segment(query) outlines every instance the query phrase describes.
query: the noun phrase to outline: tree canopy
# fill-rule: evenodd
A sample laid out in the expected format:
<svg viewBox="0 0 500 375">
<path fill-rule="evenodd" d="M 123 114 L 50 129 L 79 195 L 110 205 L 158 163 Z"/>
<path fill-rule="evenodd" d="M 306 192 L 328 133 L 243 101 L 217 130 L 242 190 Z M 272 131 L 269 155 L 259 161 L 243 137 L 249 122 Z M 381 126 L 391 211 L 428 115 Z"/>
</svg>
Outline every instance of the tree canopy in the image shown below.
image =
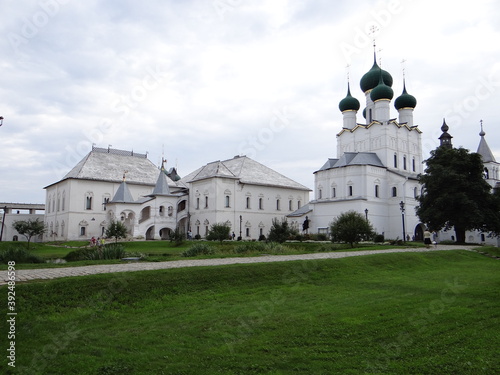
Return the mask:
<svg viewBox="0 0 500 375">
<path fill-rule="evenodd" d="M 491 187 L 484 178 L 484 167 L 480 154 L 472 153 L 463 148 L 448 148 L 440 147 L 431 152 L 430 158 L 426 160 L 425 174 L 419 175 L 419 181 L 422 185 L 422 194 L 417 198 L 419 203 L 416 208 L 416 212 L 422 222 L 428 226 L 430 230 L 434 231 L 442 229 L 455 229 L 457 242 L 465 243 L 465 231 L 470 230 L 478 230 L 495 234 L 500 233 L 500 192 L 491 193 Z"/>
<path fill-rule="evenodd" d="M 230 238 L 230 234 L 231 228 L 228 224 L 224 223 L 216 223 L 212 225 L 211 226 L 207 236 L 207 240 L 217 240 L 221 242 Z"/>
<path fill-rule="evenodd" d="M 46 230 L 45 224 L 37 218 L 37 219 L 20 220 L 13 223 L 13 228 L 20 234 L 26 237 L 28 244 L 28 250 L 29 248 L 32 237 L 37 236 L 43 234 Z"/>
<path fill-rule="evenodd" d="M 125 224 L 120 221 L 118 221 L 112 220 L 106 229 L 105 233 L 106 237 L 111 238 L 115 238 L 115 243 L 117 243 L 118 239 L 127 237 L 128 231 L 125 225 Z"/>
<path fill-rule="evenodd" d="M 284 243 L 294 232 L 290 226 L 289 226 L 288 222 L 285 217 L 281 221 L 276 218 L 273 218 L 271 227 L 268 236 L 268 241 L 273 242 Z"/>
<path fill-rule="evenodd" d="M 354 244 L 364 240 L 370 239 L 374 233 L 373 228 L 369 221 L 361 214 L 352 210 L 343 213 L 333 220 L 333 221 L 330 225 L 330 229 L 333 242 L 344 242 L 349 243 L 352 248 Z"/>
</svg>

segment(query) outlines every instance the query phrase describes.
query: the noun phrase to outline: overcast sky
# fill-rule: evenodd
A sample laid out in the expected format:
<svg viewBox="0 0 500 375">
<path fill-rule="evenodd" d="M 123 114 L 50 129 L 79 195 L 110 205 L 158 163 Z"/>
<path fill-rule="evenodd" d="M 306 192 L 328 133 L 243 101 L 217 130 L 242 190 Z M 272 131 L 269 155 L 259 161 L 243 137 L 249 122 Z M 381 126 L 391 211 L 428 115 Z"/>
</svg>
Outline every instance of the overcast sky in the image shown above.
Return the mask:
<svg viewBox="0 0 500 375">
<path fill-rule="evenodd" d="M 341 130 L 342 117 L 337 104 L 345 96 L 349 69 L 352 94 L 364 105 L 364 97 L 359 87 L 359 79 L 373 66 L 373 36 L 382 66 L 393 75 L 395 98 L 401 94 L 404 68 L 407 89 L 418 101 L 414 114 L 415 122 L 423 132 L 424 159 L 436 147 L 443 118 L 448 122 L 454 145 L 477 151 L 481 119 L 483 121 L 486 139 L 496 157 L 500 161 L 499 115 L 500 90 L 500 5 L 495 1 L 479 0 L 468 2 L 445 1 L 217 0 L 146 0 L 84 1 L 58 0 L 24 1 L 4 0 L 0 28 L 0 115 L 5 118 L 0 131 L 0 202 L 45 203 L 45 186 L 59 180 L 96 145 L 147 153 L 150 160 L 158 166 L 163 155 L 182 177 L 206 163 L 244 154 L 313 189 L 313 173 L 330 157 L 336 157 L 336 134 Z M 392 107 L 392 117 L 397 117 L 397 111 Z M 364 122 L 360 111 L 357 122 Z M 369 32 L 376 25 L 375 35 Z"/>
</svg>

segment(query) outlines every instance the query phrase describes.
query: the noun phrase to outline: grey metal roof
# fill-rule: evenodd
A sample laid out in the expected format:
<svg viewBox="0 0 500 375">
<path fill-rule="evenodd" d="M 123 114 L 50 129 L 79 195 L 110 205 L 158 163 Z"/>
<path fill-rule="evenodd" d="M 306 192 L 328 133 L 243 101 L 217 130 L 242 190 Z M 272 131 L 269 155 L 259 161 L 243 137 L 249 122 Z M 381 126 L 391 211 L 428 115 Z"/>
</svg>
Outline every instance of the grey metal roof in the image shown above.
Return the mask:
<svg viewBox="0 0 500 375">
<path fill-rule="evenodd" d="M 309 206 L 309 204 L 307 204 L 305 205 L 293 212 L 285 216 L 290 217 L 299 217 L 303 216 L 308 213 L 312 211 L 312 210 Z"/>
<path fill-rule="evenodd" d="M 124 173 L 126 174 L 126 179 L 128 183 L 137 184 L 145 184 L 154 186 L 157 181 L 159 170 L 144 154 L 135 154 L 131 152 L 110 149 L 110 152 L 103 152 L 108 150 L 95 148 L 84 157 L 79 163 L 64 176 L 62 180 L 73 178 L 76 179 L 81 179 L 116 182 L 122 181 Z M 168 184 L 175 187 L 176 183 L 171 180 L 167 177 Z"/>
<path fill-rule="evenodd" d="M 496 162 L 495 158 L 485 139 L 483 135 L 482 134 L 480 141 L 477 151 L 478 154 L 481 155 L 483 162 Z"/>
<path fill-rule="evenodd" d="M 151 195 L 170 195 L 170 189 L 168 185 L 166 172 L 162 169 L 159 174 L 155 187 Z"/>
<path fill-rule="evenodd" d="M 182 181 L 186 183 L 214 177 L 234 178 L 239 180 L 241 183 L 270 186 L 283 187 L 301 190 L 305 190 L 310 191 L 310 189 L 301 184 L 296 182 L 289 178 L 245 156 L 236 156 L 234 158 L 222 161 L 216 161 L 208 164 L 200 168 L 183 178 Z"/>
<path fill-rule="evenodd" d="M 368 152 L 346 152 L 338 159 L 330 159 L 317 171 L 315 173 L 319 171 L 335 168 L 339 168 L 348 166 L 359 165 L 370 165 L 385 168 L 385 166 L 380 159 L 376 153 Z"/>
<path fill-rule="evenodd" d="M 111 203 L 134 203 L 134 200 L 126 182 L 122 180 L 122 182 L 118 188 L 113 198 L 110 202 Z"/>
</svg>

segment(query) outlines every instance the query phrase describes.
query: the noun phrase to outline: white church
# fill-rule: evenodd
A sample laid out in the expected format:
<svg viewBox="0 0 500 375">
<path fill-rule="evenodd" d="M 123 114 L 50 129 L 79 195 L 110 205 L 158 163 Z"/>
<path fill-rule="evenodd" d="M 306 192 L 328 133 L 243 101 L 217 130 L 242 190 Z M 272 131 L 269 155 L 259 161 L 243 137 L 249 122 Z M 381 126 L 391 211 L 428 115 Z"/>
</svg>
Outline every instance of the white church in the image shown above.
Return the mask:
<svg viewBox="0 0 500 375">
<path fill-rule="evenodd" d="M 363 121 L 358 122 L 360 103 L 352 94 L 348 83 L 346 97 L 339 102 L 344 124 L 337 134 L 337 156 L 329 159 L 314 172 L 314 198 L 309 201 L 310 189 L 245 156 L 211 162 L 181 178 L 175 169 L 166 170 L 164 164 L 156 166 L 143 154 L 108 148 L 93 147 L 83 159 L 60 180 L 46 187 L 46 198 L 44 220 L 48 229 L 43 240 L 86 240 L 103 236 L 111 220 L 121 220 L 127 227 L 130 237 L 138 239 L 167 239 L 172 231 L 178 228 L 185 233 L 204 238 L 213 223 L 227 223 L 234 234 L 244 240 L 255 240 L 268 235 L 273 219 L 287 218 L 292 227 L 302 231 L 305 220 L 309 223 L 308 233 L 328 233 L 331 221 L 340 214 L 349 210 L 357 211 L 369 220 L 378 234 L 383 234 L 386 239 L 422 240 L 424 228 L 415 213 L 419 193 L 418 174 L 424 172 L 420 129 L 414 124 L 413 113 L 417 103 L 416 98 L 408 93 L 404 81 L 402 94 L 393 101 L 392 76 L 378 65 L 374 56 L 373 67 L 361 78 L 360 87 L 364 97 Z M 492 187 L 500 188 L 499 167 L 484 137 L 482 126 L 478 151 L 485 164 L 485 177 Z M 467 242 L 499 244 L 497 239 L 488 237 L 486 233 L 467 233 Z M 452 143 L 447 124 L 443 123 L 440 141 Z M 454 239 L 451 231 L 437 234 L 437 240 Z M 396 118 L 391 116 L 391 103 L 397 112 Z"/>
</svg>

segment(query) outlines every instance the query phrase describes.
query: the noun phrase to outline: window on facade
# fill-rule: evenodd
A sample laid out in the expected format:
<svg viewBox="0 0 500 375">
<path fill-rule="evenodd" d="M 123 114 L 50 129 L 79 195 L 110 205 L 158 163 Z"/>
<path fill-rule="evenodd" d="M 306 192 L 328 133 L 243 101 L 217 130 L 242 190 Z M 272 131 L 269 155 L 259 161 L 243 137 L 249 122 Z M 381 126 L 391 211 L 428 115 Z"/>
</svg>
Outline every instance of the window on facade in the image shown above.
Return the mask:
<svg viewBox="0 0 500 375">
<path fill-rule="evenodd" d="M 62 200 L 62 211 L 65 211 L 65 194 L 63 191 Z"/>
<path fill-rule="evenodd" d="M 397 168 L 397 163 L 398 165 L 397 160 L 397 156 L 398 155 L 394 154 L 394 168 Z"/>
<path fill-rule="evenodd" d="M 276 210 L 278 210 L 279 212 L 280 208 L 280 199 L 277 199 L 276 202 Z"/>
<path fill-rule="evenodd" d="M 406 170 L 407 168 L 407 161 L 406 156 L 403 156 L 403 169 Z"/>
<path fill-rule="evenodd" d="M 200 235 L 200 226 L 196 226 L 196 235 Z"/>
<path fill-rule="evenodd" d="M 246 228 L 246 236 L 249 237 L 250 237 L 250 228 Z"/>
<path fill-rule="evenodd" d="M 263 228 L 260 228 L 259 232 L 259 236 L 262 236 L 263 234 Z"/>
<path fill-rule="evenodd" d="M 263 198 L 259 198 L 259 209 L 262 210 L 263 210 Z"/>
<path fill-rule="evenodd" d="M 322 191 L 320 188 L 318 191 L 318 199 L 322 199 Z"/>
<path fill-rule="evenodd" d="M 375 185 L 375 197 L 377 197 L 378 199 L 379 195 L 379 185 Z"/>
<path fill-rule="evenodd" d="M 60 211 L 60 196 L 58 196 L 57 199 L 57 211 Z"/>
<path fill-rule="evenodd" d="M 86 199 L 86 208 L 87 210 L 91 210 L 92 208 L 92 198 L 91 196 L 87 196 Z"/>
<path fill-rule="evenodd" d="M 55 197 L 53 197 L 52 204 L 52 212 L 55 212 Z"/>
<path fill-rule="evenodd" d="M 332 188 L 332 198 L 335 198 L 336 196 L 336 188 L 334 188 L 336 187 Z"/>
<path fill-rule="evenodd" d="M 205 208 L 208 208 L 208 196 L 206 196 L 205 199 Z"/>
<path fill-rule="evenodd" d="M 368 116 L 369 122 L 370 124 L 372 121 L 372 109 L 369 109 L 368 113 L 369 117 Z"/>
<path fill-rule="evenodd" d="M 168 214 L 168 216 L 173 216 L 173 206 L 168 206 L 167 210 Z M 183 201 L 184 203 L 186 202 L 184 201 Z M 185 207 L 185 204 L 184 205 Z"/>
<path fill-rule="evenodd" d="M 209 227 L 207 226 L 205 226 L 205 236 L 207 236 L 209 232 Z"/>
<path fill-rule="evenodd" d="M 109 202 L 110 198 L 108 197 L 104 197 L 103 200 L 103 204 L 102 204 L 104 212 L 105 210 L 106 212 L 107 206 L 107 205 Z"/>
<path fill-rule="evenodd" d="M 226 195 L 225 198 L 225 207 L 228 208 L 230 207 L 230 197 Z"/>
<path fill-rule="evenodd" d="M 289 200 L 289 210 L 292 211 L 292 200 Z"/>
<path fill-rule="evenodd" d="M 196 198 L 196 209 L 199 209 L 200 207 L 200 199 L 199 198 L 200 197 Z"/>
<path fill-rule="evenodd" d="M 415 158 L 413 158 L 412 161 L 412 169 L 414 173 L 416 170 L 416 165 Z"/>
<path fill-rule="evenodd" d="M 246 208 L 249 209 L 250 209 L 250 197 L 246 197 Z"/>
<path fill-rule="evenodd" d="M 397 189 L 398 188 L 394 187 L 392 189 L 392 195 L 393 197 L 397 197 Z"/>
<path fill-rule="evenodd" d="M 86 227 L 80 227 L 80 234 L 81 236 L 85 236 L 86 234 Z"/>
<path fill-rule="evenodd" d="M 417 198 L 418 194 L 418 190 L 416 186 L 414 189 L 414 198 Z"/>
<path fill-rule="evenodd" d="M 297 203 L 297 209 L 300 209 L 301 207 L 301 203 L 300 199 Z"/>
<path fill-rule="evenodd" d="M 354 186 L 350 185 L 348 187 L 348 194 L 349 196 L 353 196 L 353 187 Z"/>
</svg>

